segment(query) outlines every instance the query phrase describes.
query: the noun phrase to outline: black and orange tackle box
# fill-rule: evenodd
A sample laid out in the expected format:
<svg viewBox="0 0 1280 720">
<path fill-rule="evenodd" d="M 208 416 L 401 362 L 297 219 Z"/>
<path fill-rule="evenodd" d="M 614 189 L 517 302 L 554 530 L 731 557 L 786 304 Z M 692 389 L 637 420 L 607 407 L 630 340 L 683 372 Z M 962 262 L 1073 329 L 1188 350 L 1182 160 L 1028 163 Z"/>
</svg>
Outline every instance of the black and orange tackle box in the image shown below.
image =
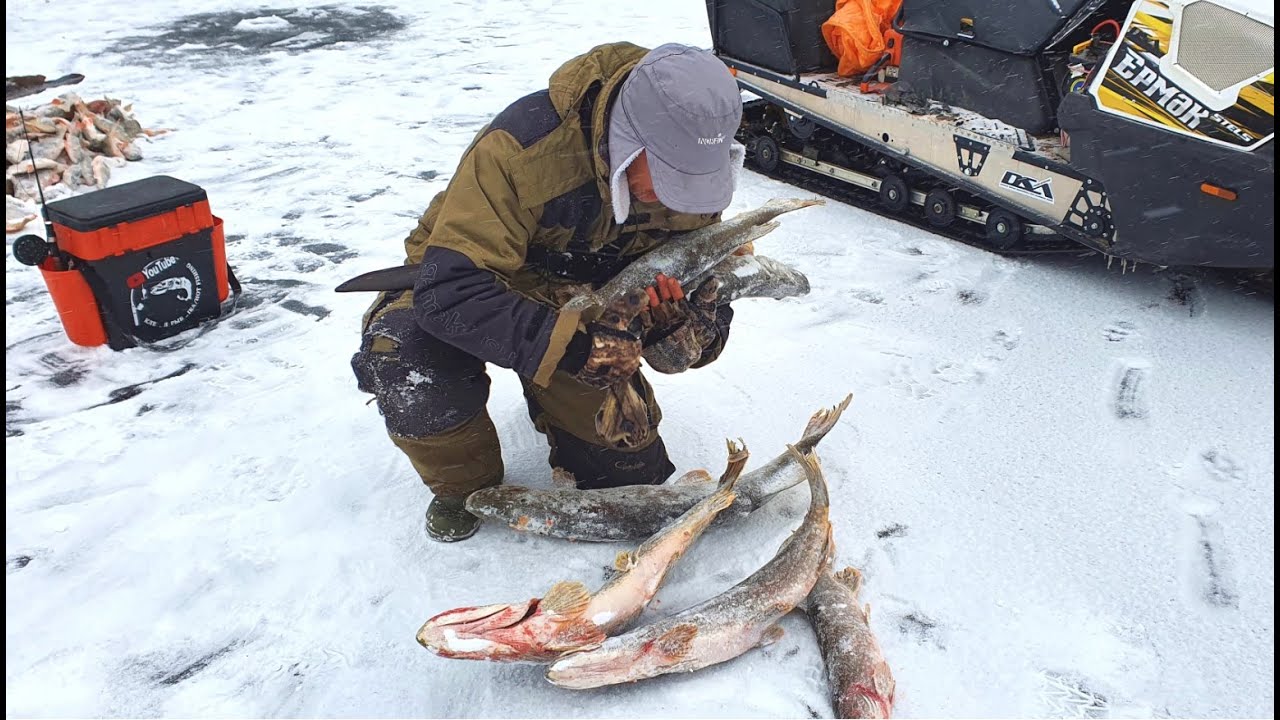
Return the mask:
<svg viewBox="0 0 1280 720">
<path fill-rule="evenodd" d="M 69 339 L 85 347 L 107 344 L 116 351 L 171 337 L 222 315 L 229 296 L 240 289 L 226 260 L 222 220 L 212 214 L 206 193 L 200 186 L 162 174 L 49 203 L 47 207 L 59 252 L 41 263 L 41 270 Z"/>
</svg>

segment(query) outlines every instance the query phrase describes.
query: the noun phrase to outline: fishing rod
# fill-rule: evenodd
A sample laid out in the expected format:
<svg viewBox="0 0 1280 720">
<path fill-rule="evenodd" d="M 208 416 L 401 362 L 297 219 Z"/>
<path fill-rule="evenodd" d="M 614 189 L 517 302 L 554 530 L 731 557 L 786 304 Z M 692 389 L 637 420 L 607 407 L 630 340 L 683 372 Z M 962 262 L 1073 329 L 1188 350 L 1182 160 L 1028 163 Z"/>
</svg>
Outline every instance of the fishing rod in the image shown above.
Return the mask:
<svg viewBox="0 0 1280 720">
<path fill-rule="evenodd" d="M 15 239 L 13 245 L 14 258 L 24 265 L 35 266 L 41 265 L 47 258 L 52 258 L 54 262 L 51 271 L 71 270 L 72 259 L 60 249 L 56 242 L 54 227 L 49 215 L 31 143 L 26 125 L 25 114 L 20 107 L 19 112 L 23 135 L 32 167 L 32 174 L 36 185 L 45 231 L 45 238 L 32 234 L 24 235 Z"/>
</svg>

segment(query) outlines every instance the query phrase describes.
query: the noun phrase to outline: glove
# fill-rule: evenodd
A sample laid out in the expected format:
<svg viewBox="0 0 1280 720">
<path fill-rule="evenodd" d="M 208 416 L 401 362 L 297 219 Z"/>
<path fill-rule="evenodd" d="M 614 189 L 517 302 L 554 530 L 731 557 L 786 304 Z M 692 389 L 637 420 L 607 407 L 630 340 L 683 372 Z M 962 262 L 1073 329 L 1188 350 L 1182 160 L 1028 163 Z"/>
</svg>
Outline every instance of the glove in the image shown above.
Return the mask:
<svg viewBox="0 0 1280 720">
<path fill-rule="evenodd" d="M 698 341 L 701 348 L 706 349 L 719 338 L 719 330 L 716 321 L 717 316 L 718 294 L 721 282 L 713 275 L 704 280 L 693 293 L 689 303 L 689 313 L 693 328 L 693 332 Z"/>
<path fill-rule="evenodd" d="M 656 279 L 656 285 L 646 289 L 651 306 L 640 314 L 641 324 L 645 329 L 644 358 L 656 371 L 671 374 L 682 372 L 700 360 L 705 350 L 719 337 L 715 321 L 718 281 L 713 277 L 704 281 L 690 298 L 686 298 L 680 284 L 675 279 L 659 275 Z"/>
<path fill-rule="evenodd" d="M 655 278 L 655 285 L 645 288 L 649 305 L 638 314 L 643 332 L 643 343 L 645 347 L 654 346 L 681 330 L 688 322 L 688 309 L 683 290 L 676 279 L 659 274 Z"/>
<path fill-rule="evenodd" d="M 572 375 L 582 383 L 595 388 L 606 388 L 626 380 L 639 369 L 643 347 L 640 334 L 640 324 L 636 316 L 645 306 L 648 299 L 643 291 L 636 291 L 617 300 L 604 310 L 600 317 L 586 326 L 586 332 L 578 332 L 571 340 L 559 367 Z"/>
</svg>

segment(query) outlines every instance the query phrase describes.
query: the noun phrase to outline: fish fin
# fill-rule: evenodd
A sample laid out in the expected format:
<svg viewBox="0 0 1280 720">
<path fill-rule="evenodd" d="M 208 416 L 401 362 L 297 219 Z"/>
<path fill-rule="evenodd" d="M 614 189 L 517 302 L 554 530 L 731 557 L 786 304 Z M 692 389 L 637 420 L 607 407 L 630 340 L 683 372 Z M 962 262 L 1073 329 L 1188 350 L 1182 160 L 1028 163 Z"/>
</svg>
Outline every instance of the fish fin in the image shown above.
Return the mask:
<svg viewBox="0 0 1280 720">
<path fill-rule="evenodd" d="M 756 647 L 764 647 L 773 644 L 783 638 L 785 634 L 784 629 L 779 625 L 773 625 L 764 631 Z"/>
<path fill-rule="evenodd" d="M 542 600 L 540 607 L 549 614 L 568 619 L 577 617 L 584 612 L 591 598 L 590 592 L 583 583 L 576 581 L 563 581 L 555 584 L 548 591 Z"/>
<path fill-rule="evenodd" d="M 742 242 L 738 247 L 753 243 L 768 234 L 780 227 L 780 222 L 776 221 L 770 221 L 753 227 L 749 229 L 744 233 Z"/>
<path fill-rule="evenodd" d="M 697 469 L 688 472 L 671 480 L 666 484 L 675 485 L 681 485 L 698 484 L 712 481 L 712 477 L 708 471 L 704 469 Z"/>
<path fill-rule="evenodd" d="M 698 631 L 697 626 L 691 623 L 681 623 L 667 631 L 653 642 L 652 649 L 670 659 L 680 659 L 687 655 L 691 649 L 693 641 Z"/>
<path fill-rule="evenodd" d="M 569 621 L 562 625 L 555 635 L 557 639 L 547 645 L 547 650 L 563 653 L 591 650 L 599 647 L 607 638 L 603 630 L 593 622 L 584 618 L 577 620 Z"/>
<path fill-rule="evenodd" d="M 804 451 L 810 450 L 814 447 L 826 436 L 839 420 L 843 412 L 851 402 L 853 396 L 850 392 L 842 402 L 832 408 L 824 408 L 817 411 L 810 419 L 797 446 Z"/>
<path fill-rule="evenodd" d="M 847 567 L 834 575 L 835 579 L 845 586 L 856 596 L 859 592 L 863 578 L 862 573 L 855 568 L 851 567 Z"/>
<path fill-rule="evenodd" d="M 636 555 L 634 551 L 622 551 L 617 554 L 614 563 L 614 568 L 620 572 L 627 572 L 637 565 L 637 560 Z"/>
<path fill-rule="evenodd" d="M 552 485 L 557 488 L 576 489 L 576 479 L 573 473 L 561 467 L 556 467 L 552 469 L 551 478 Z"/>
</svg>

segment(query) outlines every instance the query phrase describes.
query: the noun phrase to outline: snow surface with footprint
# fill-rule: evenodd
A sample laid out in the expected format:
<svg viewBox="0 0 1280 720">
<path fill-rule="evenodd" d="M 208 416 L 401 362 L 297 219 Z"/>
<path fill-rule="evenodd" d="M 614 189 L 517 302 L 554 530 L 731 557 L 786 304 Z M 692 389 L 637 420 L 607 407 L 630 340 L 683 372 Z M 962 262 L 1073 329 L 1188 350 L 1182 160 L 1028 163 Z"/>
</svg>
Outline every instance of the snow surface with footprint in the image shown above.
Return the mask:
<svg viewBox="0 0 1280 720">
<path fill-rule="evenodd" d="M 423 620 L 449 607 L 526 599 L 567 578 L 598 586 L 619 546 L 558 542 L 491 526 L 461 545 L 430 544 L 420 529 L 429 494 L 387 438 L 375 407 L 356 389 L 349 363 L 369 296 L 335 294 L 332 287 L 356 273 L 402 262 L 402 240 L 476 131 L 510 101 L 541 88 L 559 63 L 604 41 L 709 43 L 704 2 L 411 2 L 295 8 L 220 0 L 185 18 L 179 3 L 50 1 L 7 4 L 7 75 L 84 73 L 77 94 L 131 101 L 142 124 L 175 131 L 140 144 L 144 159 L 116 172 L 112 184 L 164 173 L 201 185 L 227 228 L 229 257 L 246 289 L 234 316 L 170 352 L 75 347 L 66 340 L 38 273 L 6 256 L 6 712 L 7 716 L 831 717 L 820 657 L 807 620 L 789 615 L 781 642 L 700 672 L 582 693 L 550 686 L 539 667 L 441 660 L 413 638 Z M 805 298 L 740 301 L 726 353 L 713 366 L 673 377 L 649 372 L 664 411 L 663 434 L 679 471 L 723 466 L 725 437 L 745 439 L 755 467 L 783 451 L 815 410 L 855 394 L 845 417 L 819 449 L 832 493 L 838 564 L 863 568 L 872 622 L 897 679 L 897 716 L 1269 716 L 1274 714 L 1274 304 L 1196 275 L 1110 269 L 1097 255 L 1008 260 L 835 202 L 790 214 L 756 250 L 801 268 L 814 287 Z M 800 486 L 742 522 L 710 531 L 676 569 L 640 622 L 680 610 L 732 586 L 768 560 L 802 515 L 808 493 Z M 549 486 L 545 441 L 531 428 L 516 378 L 496 367 L 490 409 L 502 438 L 508 483 Z M 747 172 L 728 214 L 805 192 Z M 18 101 L 29 108 L 66 90 L 62 88 Z"/>
</svg>

